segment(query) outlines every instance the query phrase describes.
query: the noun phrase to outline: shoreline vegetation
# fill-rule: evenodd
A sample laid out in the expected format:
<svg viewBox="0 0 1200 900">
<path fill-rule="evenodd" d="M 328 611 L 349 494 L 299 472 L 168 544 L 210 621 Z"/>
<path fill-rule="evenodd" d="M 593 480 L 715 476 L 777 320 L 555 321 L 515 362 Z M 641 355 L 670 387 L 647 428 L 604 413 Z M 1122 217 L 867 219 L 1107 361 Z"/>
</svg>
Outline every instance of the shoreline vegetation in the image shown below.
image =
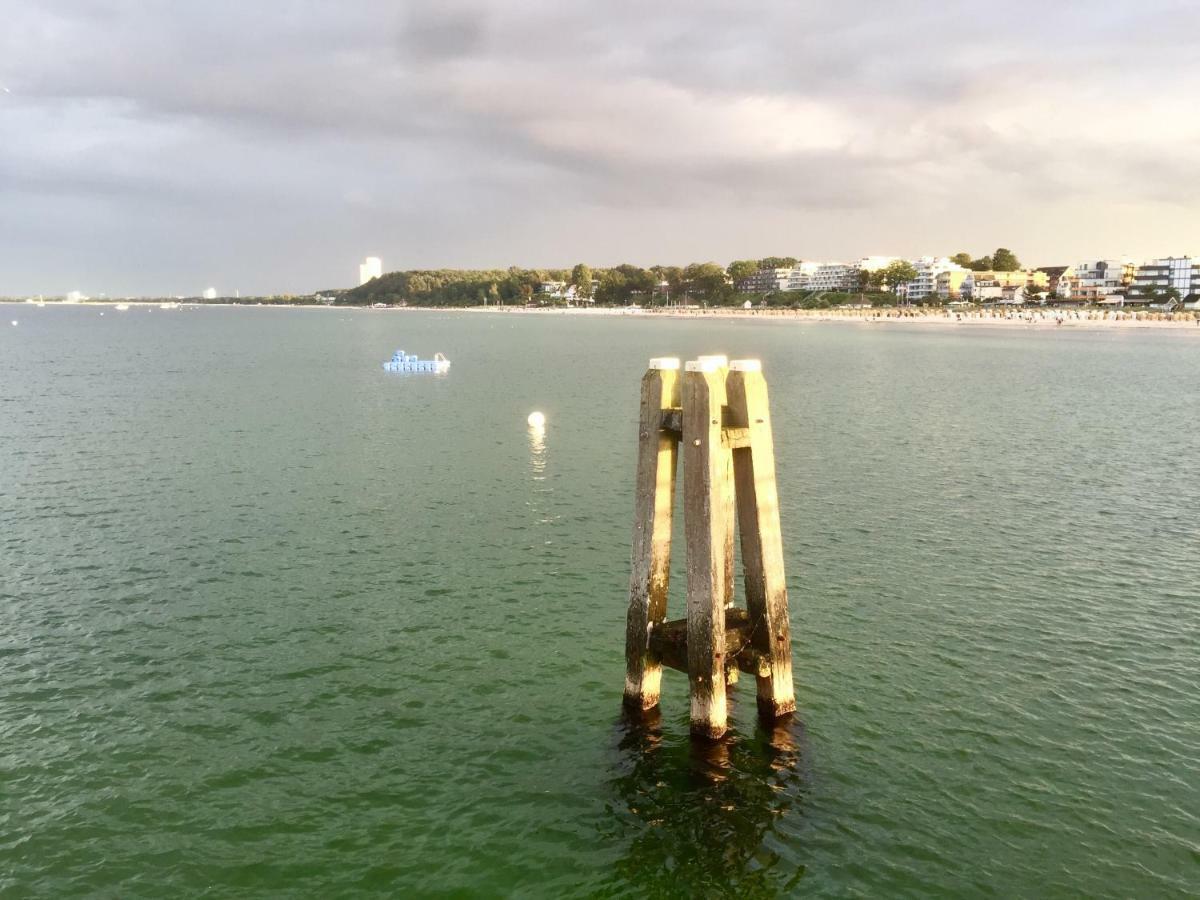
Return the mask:
<svg viewBox="0 0 1200 900">
<path fill-rule="evenodd" d="M 786 323 L 826 323 L 871 326 L 906 325 L 945 327 L 983 326 L 1032 329 L 1074 328 L 1079 329 L 1123 328 L 1187 330 L 1200 335 L 1200 313 L 1192 311 L 1170 312 L 1110 309 L 1042 307 L 1007 308 L 982 306 L 952 307 L 923 306 L 901 307 L 853 307 L 822 309 L 800 309 L 784 307 L 674 306 L 573 307 L 506 305 L 468 306 L 373 306 L 302 302 L 310 298 L 293 298 L 289 301 L 264 302 L 249 298 L 235 300 L 175 300 L 167 311 L 192 310 L 207 307 L 243 307 L 263 309 L 298 309 L 385 314 L 419 313 L 423 312 L 502 315 L 509 316 L 624 317 L 668 319 L 752 320 Z M 76 302 L 46 301 L 38 306 L 53 307 L 114 309 L 118 304 L 147 309 L 162 309 L 163 300 L 94 300 Z M 0 304 L 29 308 L 31 303 L 0 298 Z"/>
<path fill-rule="evenodd" d="M 913 262 L 893 257 L 868 257 L 851 267 L 838 263 L 840 287 L 806 289 L 781 282 L 778 273 L 798 271 L 799 260 L 788 256 L 734 261 L 725 267 L 713 262 L 643 268 L 629 264 L 594 269 L 583 263 L 563 269 L 418 269 L 387 272 L 351 289 L 327 289 L 304 295 L 228 296 L 142 298 L 87 297 L 75 292 L 50 304 L 187 309 L 213 306 L 462 312 L 546 315 L 734 319 L 874 325 L 991 326 L 1034 328 L 1192 328 L 1200 332 L 1200 309 L 1183 299 L 1200 301 L 1200 296 L 1166 298 L 1172 302 L 1154 305 L 1131 286 L 1104 300 L 1073 290 L 1073 300 L 1047 289 L 1050 271 L 1065 272 L 1070 268 L 1024 270 L 1015 254 L 1000 247 L 993 254 L 976 259 L 964 251 L 942 261 L 960 273 L 978 272 L 993 289 L 1002 281 L 1025 285 L 1021 293 L 972 296 L 939 287 L 931 292 L 929 276 L 919 282 Z M 46 306 L 41 297 L 22 302 Z M 925 292 L 912 294 L 919 283 Z"/>
<path fill-rule="evenodd" d="M 300 295 L 218 296 L 215 287 L 189 297 L 91 298 L 76 290 L 48 302 L 74 304 L 158 305 L 163 308 L 217 305 L 394 309 L 484 310 L 586 314 L 766 317 L 826 321 L 1054 325 L 1195 325 L 1200 323 L 1200 290 L 1162 289 L 1162 276 L 1132 277 L 1133 263 L 1121 263 L 1120 280 L 1109 280 L 1108 260 L 1077 276 L 1075 266 L 1023 268 L 1015 253 L 1003 247 L 978 259 L 964 251 L 949 257 L 864 257 L 853 263 L 802 262 L 793 256 L 736 260 L 724 266 L 714 262 L 644 268 L 629 264 L 594 269 L 583 262 L 571 268 L 419 269 L 392 271 L 371 277 L 357 287 L 328 289 Z M 41 295 L 22 300 L 42 307 L 46 302 Z"/>
</svg>

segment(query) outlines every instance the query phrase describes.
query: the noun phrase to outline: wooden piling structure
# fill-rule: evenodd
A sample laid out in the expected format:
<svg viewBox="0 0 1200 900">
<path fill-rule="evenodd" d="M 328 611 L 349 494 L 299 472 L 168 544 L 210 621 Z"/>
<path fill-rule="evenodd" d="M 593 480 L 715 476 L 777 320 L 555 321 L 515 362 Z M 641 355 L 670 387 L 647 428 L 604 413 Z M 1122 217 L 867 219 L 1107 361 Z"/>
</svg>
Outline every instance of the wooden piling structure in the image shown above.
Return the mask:
<svg viewBox="0 0 1200 900">
<path fill-rule="evenodd" d="M 766 386 L 758 360 L 728 361 L 723 357 L 703 357 L 687 364 L 681 379 L 678 359 L 652 359 L 642 385 L 629 609 L 627 618 L 625 703 L 643 711 L 659 703 L 662 665 L 686 672 L 691 700 L 691 729 L 695 735 L 719 739 L 727 730 L 727 689 L 736 682 L 739 669 L 755 676 L 759 714 L 772 720 L 795 710 L 791 665 L 791 650 L 773 450 Z M 686 539 L 687 607 L 685 620 L 666 621 L 674 499 L 680 454 L 684 470 L 684 527 Z M 735 518 L 741 541 L 747 604 L 745 610 L 733 606 Z"/>
<path fill-rule="evenodd" d="M 652 359 L 648 370 L 642 380 L 631 578 L 626 640 L 627 666 L 624 696 L 626 704 L 644 710 L 654 708 L 659 702 L 661 663 L 649 650 L 648 641 L 652 630 L 663 623 L 666 617 L 678 444 L 677 434 L 664 428 L 664 418 L 680 406 L 679 363 L 677 359 Z"/>
</svg>

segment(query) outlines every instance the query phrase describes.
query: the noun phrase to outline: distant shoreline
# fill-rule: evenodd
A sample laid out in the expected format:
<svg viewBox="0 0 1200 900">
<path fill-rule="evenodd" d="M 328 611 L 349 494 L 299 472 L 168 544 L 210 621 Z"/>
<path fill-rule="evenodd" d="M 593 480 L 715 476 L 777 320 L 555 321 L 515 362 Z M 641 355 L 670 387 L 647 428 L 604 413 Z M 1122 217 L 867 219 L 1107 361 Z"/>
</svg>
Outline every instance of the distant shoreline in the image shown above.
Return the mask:
<svg viewBox="0 0 1200 900">
<path fill-rule="evenodd" d="M 1099 329 L 1122 328 L 1190 330 L 1200 334 L 1200 318 L 1191 313 L 1178 313 L 1078 310 L 1051 308 L 1000 310 L 955 310 L 943 308 L 902 308 L 806 310 L 782 309 L 746 309 L 719 307 L 700 309 L 661 308 L 639 309 L 617 308 L 567 309 L 507 307 L 462 307 L 447 311 L 501 314 L 588 316 L 615 316 L 640 318 L 695 319 L 736 319 L 780 322 L 852 324 L 861 326 L 916 325 L 939 327 L 968 327 L 979 326 L 1032 329 L 1054 328 Z"/>
<path fill-rule="evenodd" d="M 730 307 L 689 308 L 633 308 L 629 307 L 565 308 L 506 306 L 437 307 L 410 306 L 381 309 L 368 306 L 314 304 L 190 302 L 184 301 L 46 301 L 43 306 L 26 302 L 4 300 L 0 305 L 24 308 L 113 308 L 120 302 L 132 307 L 161 309 L 164 302 L 178 303 L 178 307 L 163 310 L 216 308 L 305 309 L 339 312 L 402 313 L 426 312 L 474 314 L 663 319 L 754 320 L 782 323 L 825 323 L 867 326 L 912 325 L 947 328 L 982 326 L 1031 330 L 1065 328 L 1089 330 L 1126 329 L 1175 330 L 1192 331 L 1200 336 L 1200 316 L 1191 312 L 1176 313 L 1117 310 L 1101 311 L 1058 308 L 978 309 L 961 310 L 922 307 L 809 310 L 769 308 L 749 309 Z"/>
</svg>

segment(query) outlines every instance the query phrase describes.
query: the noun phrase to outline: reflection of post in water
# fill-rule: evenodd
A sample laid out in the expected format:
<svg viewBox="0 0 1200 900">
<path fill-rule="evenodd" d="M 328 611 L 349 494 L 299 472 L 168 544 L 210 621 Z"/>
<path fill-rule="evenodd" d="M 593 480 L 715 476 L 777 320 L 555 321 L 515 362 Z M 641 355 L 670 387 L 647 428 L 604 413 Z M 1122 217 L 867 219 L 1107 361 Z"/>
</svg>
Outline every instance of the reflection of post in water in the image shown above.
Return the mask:
<svg viewBox="0 0 1200 900">
<path fill-rule="evenodd" d="M 700 739 L 663 731 L 661 713 L 655 709 L 644 712 L 627 711 L 622 720 L 617 742 L 611 811 L 616 840 L 629 844 L 613 878 L 639 895 L 700 896 L 715 894 L 743 897 L 773 896 L 796 885 L 804 871 L 796 861 L 782 858 L 768 840 L 780 821 L 799 811 L 804 795 L 801 760 L 803 729 L 792 715 L 759 724 L 753 735 L 731 733 L 719 741 Z"/>
</svg>

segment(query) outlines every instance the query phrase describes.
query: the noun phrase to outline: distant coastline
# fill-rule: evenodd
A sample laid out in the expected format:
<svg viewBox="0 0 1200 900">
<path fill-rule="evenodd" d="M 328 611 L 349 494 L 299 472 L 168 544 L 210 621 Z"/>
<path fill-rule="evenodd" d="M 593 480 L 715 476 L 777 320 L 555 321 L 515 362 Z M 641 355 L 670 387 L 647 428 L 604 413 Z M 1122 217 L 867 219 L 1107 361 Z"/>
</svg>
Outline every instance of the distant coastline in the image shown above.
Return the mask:
<svg viewBox="0 0 1200 900">
<path fill-rule="evenodd" d="M 614 316 L 679 319 L 739 319 L 795 323 L 830 323 L 868 326 L 921 325 L 947 328 L 982 326 L 1016 328 L 1137 328 L 1191 330 L 1200 335 L 1200 316 L 1190 312 L 1175 313 L 1135 311 L 1077 310 L 1052 308 L 1030 309 L 954 309 L 926 307 L 809 310 L 772 308 L 750 309 L 723 307 L 699 308 L 617 308 L 571 309 L 509 307 L 467 307 L 442 310 L 449 311 L 519 315 Z"/>
<path fill-rule="evenodd" d="M 1190 311 L 1178 312 L 1045 308 L 969 307 L 965 308 L 919 307 L 844 308 L 813 310 L 782 308 L 696 307 L 548 307 L 508 305 L 433 307 L 429 306 L 379 307 L 314 303 L 272 303 L 201 301 L 174 301 L 174 306 L 163 309 L 163 300 L 119 301 L 131 308 L 179 312 L 211 308 L 300 309 L 381 314 L 428 313 L 485 314 L 489 315 L 702 320 L 751 320 L 801 324 L 820 323 L 880 327 L 909 325 L 948 328 L 994 327 L 1013 329 L 1137 329 L 1190 331 L 1200 336 L 1200 314 Z M 115 311 L 118 301 L 96 300 L 74 302 L 50 301 L 40 304 L 5 299 L 0 305 L 24 309 L 63 308 L 96 308 Z"/>
</svg>

